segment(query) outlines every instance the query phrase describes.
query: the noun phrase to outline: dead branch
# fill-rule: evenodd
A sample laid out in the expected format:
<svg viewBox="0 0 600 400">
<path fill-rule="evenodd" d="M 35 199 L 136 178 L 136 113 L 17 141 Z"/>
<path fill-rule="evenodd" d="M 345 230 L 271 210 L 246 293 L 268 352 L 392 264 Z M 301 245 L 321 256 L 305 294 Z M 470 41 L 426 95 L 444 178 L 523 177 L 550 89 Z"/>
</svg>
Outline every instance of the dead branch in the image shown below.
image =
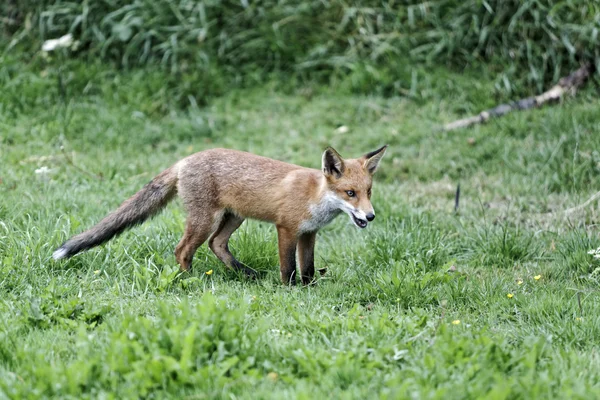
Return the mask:
<svg viewBox="0 0 600 400">
<path fill-rule="evenodd" d="M 565 210 L 562 212 L 566 215 L 579 211 L 586 208 L 587 207 L 595 201 L 599 199 L 600 197 L 600 192 L 597 192 L 587 200 L 583 203 L 577 206 Z"/>
<path fill-rule="evenodd" d="M 530 109 L 540 107 L 546 103 L 558 101 L 565 93 L 570 92 L 574 94 L 578 88 L 585 84 L 594 71 L 594 66 L 590 63 L 586 63 L 580 68 L 569 75 L 560 79 L 558 83 L 549 90 L 539 95 L 500 105 L 496 107 L 482 112 L 478 115 L 458 120 L 444 125 L 443 130 L 448 131 L 468 127 L 472 125 L 486 122 L 491 118 L 500 117 L 513 111 Z"/>
</svg>

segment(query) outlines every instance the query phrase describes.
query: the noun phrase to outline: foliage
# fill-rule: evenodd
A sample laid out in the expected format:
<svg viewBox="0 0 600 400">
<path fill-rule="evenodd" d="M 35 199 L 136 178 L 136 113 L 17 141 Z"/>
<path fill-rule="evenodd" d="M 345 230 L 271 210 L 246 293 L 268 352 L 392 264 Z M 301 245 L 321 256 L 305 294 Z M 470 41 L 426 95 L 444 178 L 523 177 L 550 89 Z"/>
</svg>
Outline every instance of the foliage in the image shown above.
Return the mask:
<svg viewBox="0 0 600 400">
<path fill-rule="evenodd" d="M 122 68 L 160 64 L 184 89 L 178 95 L 183 105 L 191 95 L 198 104 L 232 86 L 247 86 L 270 79 L 274 74 L 288 80 L 290 76 L 303 82 L 315 80 L 333 83 L 352 92 L 416 96 L 422 88 L 415 69 L 416 64 L 445 65 L 460 69 L 486 67 L 495 83 L 494 91 L 503 96 L 520 94 L 556 81 L 584 60 L 598 63 L 599 53 L 597 43 L 600 26 L 600 4 L 586 0 L 533 1 L 499 0 L 449 0 L 393 2 L 366 0 L 348 2 L 341 0 L 315 1 L 263 1 L 257 2 L 218 0 L 204 1 L 181 0 L 11 1 L 1 6 L 6 16 L 3 31 L 9 33 L 10 47 L 21 45 L 35 53 L 41 41 L 71 32 L 79 42 L 79 48 L 70 55 L 77 58 L 109 60 Z"/>
</svg>

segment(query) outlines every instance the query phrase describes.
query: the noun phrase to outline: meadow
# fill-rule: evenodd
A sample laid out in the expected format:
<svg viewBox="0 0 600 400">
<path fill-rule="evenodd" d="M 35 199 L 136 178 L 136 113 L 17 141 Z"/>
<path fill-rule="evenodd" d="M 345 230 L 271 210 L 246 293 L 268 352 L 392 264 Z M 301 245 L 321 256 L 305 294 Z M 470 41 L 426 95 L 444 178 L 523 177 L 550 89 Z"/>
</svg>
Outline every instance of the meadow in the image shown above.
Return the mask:
<svg viewBox="0 0 600 400">
<path fill-rule="evenodd" d="M 448 75 L 434 84 L 454 86 L 447 95 L 418 104 L 407 99 L 341 95 L 325 89 L 309 97 L 303 89 L 286 94 L 271 87 L 234 91 L 201 109 L 173 110 L 159 117 L 145 115 L 144 74 L 112 75 L 88 84 L 94 94 L 78 95 L 48 107 L 32 105 L 29 113 L 4 113 L 2 128 L 0 283 L 0 388 L 3 398 L 86 397 L 269 398 L 326 396 L 334 391 L 341 398 L 470 398 L 561 397 L 586 398 L 599 394 L 597 338 L 600 333 L 597 261 L 587 252 L 600 246 L 595 225 L 598 219 L 597 203 L 584 204 L 598 189 L 598 101 L 592 88 L 556 106 L 514 115 L 467 131 L 440 133 L 439 125 L 458 116 L 457 107 L 468 104 L 488 87 L 475 75 Z M 230 272 L 203 246 L 196 255 L 192 273 L 180 275 L 172 251 L 183 231 L 184 213 L 176 201 L 154 220 L 130 231 L 106 245 L 64 262 L 51 261 L 51 252 L 69 236 L 92 225 L 168 165 L 193 152 L 217 146 L 241 149 L 319 169 L 323 147 L 333 144 L 343 155 L 357 156 L 384 143 L 391 145 L 375 180 L 373 201 L 378 217 L 365 231 L 358 231 L 344 215 L 318 235 L 316 267 L 328 269 L 315 286 L 288 288 L 279 283 L 275 231 L 271 225 L 249 221 L 231 239 L 236 256 L 262 273 L 258 281 L 248 281 Z M 461 184 L 460 206 L 454 212 L 456 185 Z M 121 100 L 132 93 L 142 93 L 134 102 Z"/>
<path fill-rule="evenodd" d="M 109 50 L 107 58 L 56 53 L 44 58 L 32 47 L 41 43 L 32 39 L 30 48 L 21 43 L 2 50 L 0 74 L 0 398 L 188 398 L 307 399 L 318 398 L 486 398 L 600 398 L 600 299 L 600 260 L 589 252 L 599 248 L 600 124 L 598 89 L 592 84 L 552 106 L 510 115 L 470 129 L 442 132 L 441 125 L 513 98 L 514 93 L 541 88 L 557 73 L 547 72 L 542 80 L 514 86 L 505 77 L 520 71 L 492 60 L 459 68 L 412 59 L 388 87 L 379 64 L 328 75 L 328 79 L 279 71 L 237 82 L 232 74 L 200 76 L 151 63 L 128 68 L 113 60 Z M 233 235 L 230 247 L 238 259 L 260 272 L 257 280 L 248 280 L 226 269 L 205 246 L 199 248 L 190 273 L 180 273 L 172 251 L 183 233 L 185 215 L 179 200 L 172 203 L 156 218 L 95 249 L 65 261 L 52 261 L 51 254 L 65 239 L 93 225 L 160 172 L 188 154 L 214 147 L 233 148 L 319 169 L 322 151 L 331 144 L 345 157 L 355 157 L 389 143 L 389 147 L 375 178 L 372 201 L 378 218 L 361 231 L 342 215 L 317 235 L 316 266 L 327 270 L 312 286 L 287 287 L 280 284 L 275 227 L 249 220 Z M 384 83 L 373 90 L 362 90 L 373 82 Z M 456 190 L 460 184 L 460 201 L 456 209 Z M 55 18 L 55 27 L 69 18 Z"/>
</svg>

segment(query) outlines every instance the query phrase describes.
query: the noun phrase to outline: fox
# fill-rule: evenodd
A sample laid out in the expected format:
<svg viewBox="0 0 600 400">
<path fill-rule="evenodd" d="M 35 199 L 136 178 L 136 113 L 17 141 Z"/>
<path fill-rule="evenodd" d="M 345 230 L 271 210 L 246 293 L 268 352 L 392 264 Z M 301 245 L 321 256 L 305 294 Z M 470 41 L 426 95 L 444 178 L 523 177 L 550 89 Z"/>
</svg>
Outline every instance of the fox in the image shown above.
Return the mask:
<svg viewBox="0 0 600 400">
<path fill-rule="evenodd" d="M 296 254 L 302 283 L 306 285 L 314 281 L 315 265 L 314 250 L 317 232 L 342 213 L 346 213 L 356 227 L 363 229 L 376 217 L 371 201 L 373 177 L 388 146 L 386 145 L 357 159 L 345 159 L 331 146 L 322 153 L 320 170 L 300 166 L 242 151 L 226 149 L 208 149 L 182 159 L 162 172 L 93 227 L 68 239 L 52 254 L 55 260 L 68 258 L 102 244 L 132 227 L 154 216 L 179 194 L 187 214 L 183 236 L 175 249 L 175 257 L 182 271 L 190 271 L 194 254 L 201 245 L 208 240 L 208 246 L 224 265 L 251 278 L 256 278 L 256 272 L 235 258 L 227 247 L 231 236 L 247 218 L 274 223 L 277 231 L 281 282 L 288 285 L 296 285 Z"/>
</svg>

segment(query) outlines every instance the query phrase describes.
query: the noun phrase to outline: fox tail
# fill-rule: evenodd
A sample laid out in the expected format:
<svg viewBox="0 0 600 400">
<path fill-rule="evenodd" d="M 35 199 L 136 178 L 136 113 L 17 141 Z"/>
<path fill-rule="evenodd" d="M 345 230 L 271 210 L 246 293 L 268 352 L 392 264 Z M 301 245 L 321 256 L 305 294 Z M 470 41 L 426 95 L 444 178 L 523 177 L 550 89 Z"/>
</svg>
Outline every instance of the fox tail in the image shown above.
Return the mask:
<svg viewBox="0 0 600 400">
<path fill-rule="evenodd" d="M 71 257 L 81 252 L 102 244 L 130 228 L 141 223 L 155 215 L 173 199 L 177 192 L 178 172 L 174 165 L 157 176 L 134 195 L 121 204 L 119 208 L 112 212 L 92 228 L 69 239 L 53 252 L 53 256 L 55 260 Z"/>
</svg>

